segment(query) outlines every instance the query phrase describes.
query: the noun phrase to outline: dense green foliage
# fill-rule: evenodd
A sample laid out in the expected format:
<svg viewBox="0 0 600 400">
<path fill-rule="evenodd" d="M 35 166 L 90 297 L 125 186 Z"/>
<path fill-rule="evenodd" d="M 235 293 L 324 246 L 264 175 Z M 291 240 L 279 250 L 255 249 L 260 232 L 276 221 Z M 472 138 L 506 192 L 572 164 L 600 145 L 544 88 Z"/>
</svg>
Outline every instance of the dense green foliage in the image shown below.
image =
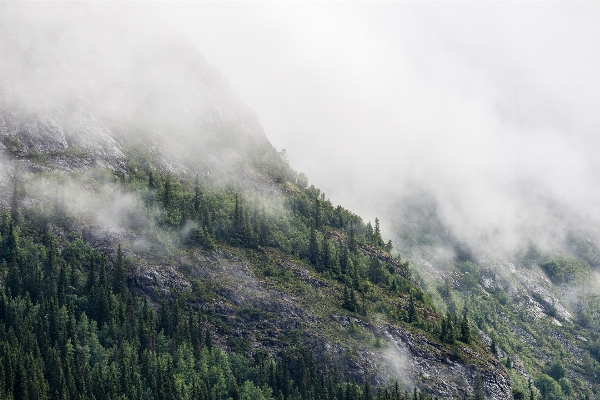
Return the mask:
<svg viewBox="0 0 600 400">
<path fill-rule="evenodd" d="M 499 273 L 483 262 L 476 262 L 473 257 L 465 256 L 468 252 L 463 249 L 456 250 L 450 266 L 446 268 L 446 278 L 444 282 L 421 279 L 424 287 L 436 285 L 436 305 L 449 311 L 444 321 L 454 321 L 454 327 L 445 326 L 441 339 L 448 342 L 445 336 L 450 331 L 468 341 L 470 326 L 461 322 L 458 329 L 457 309 L 474 322 L 478 329 L 489 337 L 488 346 L 492 354 L 502 361 L 510 376 L 515 398 L 570 399 L 592 399 L 600 389 L 600 339 L 600 326 L 597 312 L 599 303 L 596 295 L 585 290 L 585 280 L 591 276 L 592 266 L 574 254 L 544 254 L 534 248 L 530 248 L 514 261 L 519 264 L 525 284 L 517 280 L 513 274 Z M 550 283 L 573 291 L 575 295 L 566 299 L 576 306 L 571 317 L 559 308 L 560 291 L 553 288 Z M 534 277 L 545 284 L 542 288 L 533 285 Z M 523 370 L 530 374 L 531 382 L 524 377 Z"/>
<path fill-rule="evenodd" d="M 25 223 L 17 228 L 8 213 L 4 212 L 0 219 L 0 251 L 5 285 L 0 285 L 0 394 L 2 398 L 30 399 L 117 399 L 302 399 L 409 399 L 408 394 L 396 388 L 374 395 L 368 385 L 360 386 L 352 382 L 340 382 L 333 371 L 324 371 L 316 365 L 312 355 L 301 348 L 291 348 L 275 359 L 260 351 L 250 356 L 240 353 L 226 354 L 212 342 L 208 316 L 180 302 L 178 298 L 164 301 L 158 310 L 145 298 L 135 296 L 125 284 L 125 262 L 119 247 L 115 260 L 111 261 L 107 255 L 94 249 L 80 237 L 72 235 L 67 245 L 59 251 L 52 233 L 24 218 Z"/>
<path fill-rule="evenodd" d="M 317 363 L 310 352 L 299 342 L 274 355 L 252 348 L 245 338 L 226 337 L 227 353 L 212 338 L 221 321 L 211 308 L 199 310 L 193 298 L 210 292 L 209 283 L 195 282 L 191 293 L 141 295 L 127 278 L 137 261 L 126 257 L 120 243 L 110 249 L 96 250 L 87 240 L 77 219 L 60 200 L 43 202 L 19 208 L 20 199 L 28 190 L 25 178 L 13 177 L 11 209 L 1 213 L 0 226 L 0 398 L 126 399 L 385 399 L 427 399 L 431 396 L 394 387 L 371 389 L 368 378 L 363 385 L 346 379 L 333 366 Z M 453 347 L 457 340 L 468 346 L 473 342 L 467 314 L 448 313 L 444 318 L 436 313 L 431 298 L 414 283 L 406 263 L 390 257 L 391 242 L 384 243 L 377 218 L 374 227 L 340 206 L 334 207 L 317 188 L 307 186 L 305 177 L 292 171 L 278 152 L 257 152 L 252 165 L 280 188 L 283 196 L 259 196 L 255 190 L 242 185 L 221 186 L 207 177 L 176 175 L 156 166 L 147 153 L 129 156 L 125 171 L 100 172 L 80 178 L 90 186 L 100 188 L 108 185 L 139 200 L 139 209 L 125 215 L 124 228 L 143 238 L 149 244 L 135 255 L 159 262 L 190 251 L 229 247 L 252 253 L 265 276 L 287 276 L 285 272 L 273 272 L 259 255 L 268 247 L 307 264 L 339 290 L 337 308 L 365 317 L 372 313 L 426 332 L 432 339 Z M 60 181 L 63 177 L 50 174 L 43 178 Z M 350 335 L 359 335 L 352 323 L 348 329 Z"/>
</svg>

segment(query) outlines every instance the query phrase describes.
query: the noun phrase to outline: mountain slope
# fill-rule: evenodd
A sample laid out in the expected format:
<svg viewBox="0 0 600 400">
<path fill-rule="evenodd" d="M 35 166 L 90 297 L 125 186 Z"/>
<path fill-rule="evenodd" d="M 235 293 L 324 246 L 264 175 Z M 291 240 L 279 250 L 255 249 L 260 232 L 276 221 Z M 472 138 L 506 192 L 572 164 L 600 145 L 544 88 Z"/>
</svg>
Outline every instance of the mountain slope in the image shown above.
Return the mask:
<svg viewBox="0 0 600 400">
<path fill-rule="evenodd" d="M 498 357 L 507 368 L 513 390 L 526 394 L 530 385 L 545 398 L 592 398 L 598 391 L 598 303 L 597 298 L 598 246 L 592 235 L 580 230 L 567 231 L 561 243 L 544 249 L 532 242 L 526 243 L 514 254 L 498 255 L 484 247 L 477 247 L 458 240 L 439 218 L 434 202 L 421 199 L 418 205 L 413 201 L 397 230 L 403 242 L 399 252 L 414 261 L 413 267 L 424 290 L 431 294 L 438 309 L 457 313 L 465 308 L 489 346 L 493 343 Z"/>
<path fill-rule="evenodd" d="M 30 19 L 31 6 L 10 4 L 3 9 L 0 127 L 2 223 L 0 233 L 0 338 L 3 363 L 0 370 L 0 390 L 8 398 L 265 398 L 372 398 L 378 388 L 389 391 L 387 398 L 406 398 L 413 388 L 435 397 L 469 396 L 502 399 L 512 395 L 507 374 L 467 318 L 441 314 L 412 277 L 407 264 L 391 256 L 379 232 L 379 224 L 365 224 L 359 216 L 328 201 L 269 144 L 254 114 L 233 95 L 221 77 L 187 44 L 165 36 L 137 37 L 119 21 L 105 26 L 93 20 L 100 5 L 80 6 L 78 23 L 64 17 L 62 10 L 46 9 L 52 18 Z M 80 27 L 90 24 L 89 32 L 82 36 Z"/>
</svg>

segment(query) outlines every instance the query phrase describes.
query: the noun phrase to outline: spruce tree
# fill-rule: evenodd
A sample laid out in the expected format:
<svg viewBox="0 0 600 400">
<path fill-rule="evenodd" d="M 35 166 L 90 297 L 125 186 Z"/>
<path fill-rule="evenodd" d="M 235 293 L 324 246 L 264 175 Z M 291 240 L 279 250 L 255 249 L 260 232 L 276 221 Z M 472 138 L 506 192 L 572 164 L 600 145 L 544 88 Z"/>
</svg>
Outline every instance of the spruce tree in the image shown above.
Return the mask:
<svg viewBox="0 0 600 400">
<path fill-rule="evenodd" d="M 327 271 L 331 270 L 332 265 L 331 264 L 329 241 L 327 239 L 326 235 L 323 235 L 320 258 L 321 264 L 320 266 L 323 271 Z"/>
<path fill-rule="evenodd" d="M 194 185 L 194 211 L 196 215 L 196 218 L 199 219 L 200 212 L 202 200 L 201 201 L 202 194 L 200 188 L 199 179 L 198 175 L 196 175 Z"/>
<path fill-rule="evenodd" d="M 19 218 L 19 200 L 20 196 L 19 189 L 19 177 L 18 170 L 15 171 L 11 179 L 12 186 L 12 190 L 10 206 L 10 213 L 13 223 L 18 224 Z"/>
<path fill-rule="evenodd" d="M 463 313 L 463 315 L 461 323 L 461 333 L 460 340 L 464 343 L 469 344 L 471 341 L 471 336 L 470 329 L 466 313 Z"/>
<path fill-rule="evenodd" d="M 163 199 L 163 205 L 166 210 L 169 210 L 171 207 L 172 196 L 171 187 L 170 177 L 168 176 L 167 176 L 164 184 Z"/>
<path fill-rule="evenodd" d="M 340 254 L 339 261 L 341 269 L 342 274 L 347 274 L 349 270 L 349 254 L 348 247 L 343 241 L 340 245 L 340 249 L 339 254 Z"/>
<path fill-rule="evenodd" d="M 350 230 L 348 236 L 348 247 L 351 252 L 354 252 L 356 249 L 356 242 L 354 229 L 353 224 L 351 221 Z"/>
<path fill-rule="evenodd" d="M 370 221 L 369 221 L 366 227 L 365 237 L 368 244 L 373 245 L 374 245 L 374 234 L 372 225 Z"/>
<path fill-rule="evenodd" d="M 320 201 L 317 197 L 315 200 L 314 223 L 315 227 L 317 230 L 321 228 L 322 221 L 321 220 L 322 217 L 321 212 L 321 206 Z"/>
<path fill-rule="evenodd" d="M 379 258 L 376 256 L 371 256 L 368 274 L 369 272 L 369 278 L 372 283 L 377 284 L 381 283 L 383 279 L 383 272 Z"/>
<path fill-rule="evenodd" d="M 409 299 L 408 312 L 408 322 L 410 323 L 414 323 L 418 321 L 418 316 L 417 311 L 415 305 L 414 299 L 412 296 Z"/>
<path fill-rule="evenodd" d="M 483 387 L 482 377 L 480 373 L 478 373 L 475 378 L 474 385 L 474 400 L 484 400 L 485 398 Z"/>
<path fill-rule="evenodd" d="M 381 238 L 380 226 L 378 218 L 375 218 L 375 226 L 373 236 L 373 245 L 377 246 L 378 247 L 383 247 L 384 243 L 382 237 Z"/>
<path fill-rule="evenodd" d="M 127 289 L 126 282 L 125 270 L 121 245 L 119 244 L 117 248 L 117 252 L 113 280 L 113 289 L 116 294 L 122 294 L 126 293 Z"/>
<path fill-rule="evenodd" d="M 528 389 L 530 394 L 529 399 L 531 400 L 535 400 L 535 396 L 534 392 L 533 385 L 531 378 L 530 378 L 528 382 Z"/>
<path fill-rule="evenodd" d="M 312 265 L 318 265 L 319 261 L 319 244 L 318 246 L 316 231 L 315 224 L 311 224 L 310 236 L 309 241 L 309 259 Z"/>
</svg>

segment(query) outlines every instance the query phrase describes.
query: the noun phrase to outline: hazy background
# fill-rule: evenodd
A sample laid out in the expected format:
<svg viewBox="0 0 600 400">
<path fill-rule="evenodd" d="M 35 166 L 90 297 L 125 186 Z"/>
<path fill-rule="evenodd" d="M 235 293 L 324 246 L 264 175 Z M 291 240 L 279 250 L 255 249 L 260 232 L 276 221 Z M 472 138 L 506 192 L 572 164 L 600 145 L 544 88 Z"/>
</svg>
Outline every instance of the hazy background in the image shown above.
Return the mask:
<svg viewBox="0 0 600 400">
<path fill-rule="evenodd" d="M 599 163 L 598 159 L 600 118 L 600 4 L 591 2 L 346 2 L 276 3 L 246 2 L 242 3 L 187 3 L 162 5 L 161 13 L 195 43 L 208 61 L 227 75 L 230 87 L 256 111 L 268 137 L 277 148 L 286 148 L 293 167 L 302 171 L 336 203 L 343 204 L 368 219 L 380 216 L 384 233 L 391 234 L 396 200 L 412 193 L 430 192 L 437 203 L 438 216 L 462 238 L 483 237 L 501 247 L 516 244 L 524 238 L 552 237 L 574 227 L 594 229 L 600 218 Z"/>
<path fill-rule="evenodd" d="M 600 163 L 596 154 L 600 146 L 600 27 L 600 4 L 589 2 L 229 2 L 116 2 L 113 12 L 101 5 L 98 21 L 112 20 L 139 32 L 140 38 L 159 37 L 174 28 L 193 43 L 216 70 L 226 76 L 226 83 L 256 114 L 273 146 L 286 149 L 292 166 L 302 172 L 336 204 L 341 204 L 367 219 L 381 218 L 383 234 L 389 237 L 406 215 L 405 199 L 415 204 L 426 198 L 432 204 L 441 223 L 452 230 L 458 239 L 507 249 L 526 240 L 552 241 L 571 229 L 582 229 L 597 235 L 600 224 Z M 120 73 L 128 54 L 103 61 Z M 112 47 L 118 40 L 97 35 L 94 46 Z M 174 77 L 160 77 L 162 67 L 152 70 L 151 78 L 169 85 Z M 42 21 L 48 20 L 47 12 L 31 3 L 31 13 Z M 69 3 L 69 20 L 78 21 L 78 3 Z M 75 42 L 70 48 L 85 62 L 86 49 Z M 79 22 L 78 28 L 84 33 L 90 30 L 90 24 Z M 0 1 L 0 14 L 7 4 Z"/>
</svg>

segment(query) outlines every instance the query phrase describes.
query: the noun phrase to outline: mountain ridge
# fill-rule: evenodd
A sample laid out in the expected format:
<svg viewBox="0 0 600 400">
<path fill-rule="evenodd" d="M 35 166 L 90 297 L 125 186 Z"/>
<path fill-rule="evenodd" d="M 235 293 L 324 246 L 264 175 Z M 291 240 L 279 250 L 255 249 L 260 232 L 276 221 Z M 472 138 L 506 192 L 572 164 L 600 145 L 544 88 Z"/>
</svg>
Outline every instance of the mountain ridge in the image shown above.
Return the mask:
<svg viewBox="0 0 600 400">
<path fill-rule="evenodd" d="M 50 44 L 73 42 L 69 25 L 57 34 L 31 39 L 37 46 L 13 47 L 30 39 L 5 35 L 11 24 L 2 24 L 3 67 L 1 94 L 0 124 L 2 227 L 0 232 L 2 340 L 6 364 L 2 366 L 0 385 L 6 396 L 26 398 L 38 393 L 41 398 L 101 397 L 166 398 L 165 386 L 170 396 L 212 398 L 314 398 L 328 393 L 336 398 L 372 398 L 371 385 L 398 399 L 409 397 L 393 387 L 399 381 L 402 390 L 417 389 L 421 398 L 467 396 L 501 399 L 511 397 L 509 376 L 466 317 L 441 313 L 411 275 L 407 262 L 394 258 L 382 240 L 378 220 L 374 227 L 343 207 L 334 205 L 269 144 L 254 112 L 240 102 L 197 53 L 190 54 L 188 45 L 160 47 L 169 53 L 142 51 L 141 79 L 123 83 L 120 79 L 71 81 L 64 87 L 55 82 L 75 72 L 58 68 L 70 64 Z M 26 61 L 23 73 L 38 77 L 25 83 L 9 75 Z M 166 69 L 175 76 L 200 75 L 209 79 L 159 79 Z M 269 367 L 289 376 L 270 381 L 261 375 Z M 169 55 L 156 79 L 156 68 L 143 64 Z M 47 88 L 35 86 L 47 81 L 57 84 Z M 81 378 L 74 376 L 76 365 L 82 370 Z M 21 371 L 24 359 L 31 368 Z M 94 69 L 79 72 L 94 76 Z M 24 93 L 14 94 L 19 83 Z M 209 375 L 213 368 L 222 378 Z M 96 66 L 100 74 L 106 63 Z"/>
</svg>

